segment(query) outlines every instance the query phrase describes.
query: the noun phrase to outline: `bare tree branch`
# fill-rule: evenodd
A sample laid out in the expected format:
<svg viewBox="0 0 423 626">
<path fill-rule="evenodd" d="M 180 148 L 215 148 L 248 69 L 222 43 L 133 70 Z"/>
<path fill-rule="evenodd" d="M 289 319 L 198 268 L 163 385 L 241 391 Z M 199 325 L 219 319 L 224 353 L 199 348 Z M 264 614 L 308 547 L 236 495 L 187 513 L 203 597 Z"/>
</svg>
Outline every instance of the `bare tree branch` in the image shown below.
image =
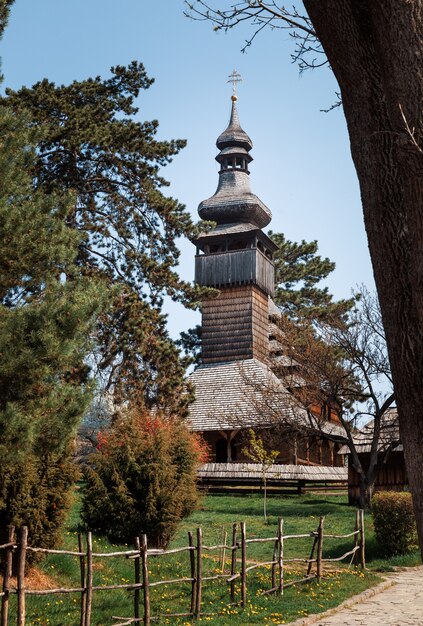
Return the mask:
<svg viewBox="0 0 423 626">
<path fill-rule="evenodd" d="M 254 40 L 265 28 L 289 30 L 297 48 L 292 56 L 293 62 L 297 62 L 301 72 L 307 69 L 313 69 L 327 64 L 327 59 L 317 63 L 316 55 L 309 62 L 308 57 L 315 54 L 325 56 L 310 19 L 305 13 L 300 13 L 293 5 L 289 10 L 283 5 L 278 4 L 273 0 L 269 1 L 259 0 L 242 0 L 238 2 L 233 2 L 228 9 L 221 9 L 210 0 L 184 0 L 188 9 L 183 13 L 192 20 L 209 21 L 213 24 L 216 31 L 222 30 L 227 31 L 247 22 L 255 29 L 253 35 L 247 39 L 240 51 L 245 52 L 252 44 Z"/>
</svg>

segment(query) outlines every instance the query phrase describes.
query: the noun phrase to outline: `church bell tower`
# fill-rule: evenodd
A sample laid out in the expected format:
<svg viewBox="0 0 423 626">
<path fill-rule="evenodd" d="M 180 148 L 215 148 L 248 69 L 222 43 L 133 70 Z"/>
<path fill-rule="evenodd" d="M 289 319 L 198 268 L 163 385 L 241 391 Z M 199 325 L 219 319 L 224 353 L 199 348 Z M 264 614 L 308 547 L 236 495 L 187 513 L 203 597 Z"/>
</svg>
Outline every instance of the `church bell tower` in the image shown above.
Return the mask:
<svg viewBox="0 0 423 626">
<path fill-rule="evenodd" d="M 220 296 L 203 301 L 202 306 L 202 364 L 209 364 L 254 359 L 266 363 L 269 354 L 268 335 L 268 301 L 274 290 L 274 268 L 272 257 L 277 247 L 262 230 L 271 222 L 271 212 L 258 197 L 251 192 L 249 165 L 253 159 L 251 155 L 252 141 L 240 125 L 237 108 L 237 97 L 234 90 L 229 125 L 218 138 L 216 143 L 219 153 L 215 158 L 220 165 L 218 186 L 214 195 L 200 203 L 198 211 L 201 218 L 215 222 L 216 226 L 211 231 L 202 234 L 196 239 L 195 280 L 198 285 L 219 288 Z M 237 74 L 231 76 L 235 86 Z"/>
</svg>

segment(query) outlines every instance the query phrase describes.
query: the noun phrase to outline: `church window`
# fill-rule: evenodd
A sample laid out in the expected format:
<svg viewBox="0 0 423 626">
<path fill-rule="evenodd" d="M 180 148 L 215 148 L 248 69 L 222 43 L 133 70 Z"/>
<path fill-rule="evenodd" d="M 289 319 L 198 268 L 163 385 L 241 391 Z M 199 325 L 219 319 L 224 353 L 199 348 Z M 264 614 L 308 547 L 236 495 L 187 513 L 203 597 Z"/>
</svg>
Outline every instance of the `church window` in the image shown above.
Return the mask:
<svg viewBox="0 0 423 626">
<path fill-rule="evenodd" d="M 220 244 L 211 244 L 209 249 L 210 251 L 210 253 L 216 253 L 225 251 L 225 249 L 224 245 Z"/>
<path fill-rule="evenodd" d="M 228 245 L 228 250 L 237 250 L 246 249 L 249 247 L 249 243 L 247 241 L 243 240 L 236 240 L 232 242 Z"/>
</svg>

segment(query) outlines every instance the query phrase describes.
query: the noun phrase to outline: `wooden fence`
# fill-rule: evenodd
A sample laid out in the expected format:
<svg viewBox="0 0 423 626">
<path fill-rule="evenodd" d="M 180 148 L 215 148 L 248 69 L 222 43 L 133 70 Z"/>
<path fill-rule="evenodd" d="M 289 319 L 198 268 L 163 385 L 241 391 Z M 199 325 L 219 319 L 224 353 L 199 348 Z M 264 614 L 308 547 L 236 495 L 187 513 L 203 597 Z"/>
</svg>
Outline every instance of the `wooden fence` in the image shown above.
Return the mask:
<svg viewBox="0 0 423 626">
<path fill-rule="evenodd" d="M 11 594 L 17 594 L 16 626 L 24 626 L 26 617 L 26 600 L 28 596 L 56 594 L 80 594 L 80 626 L 92 626 L 93 592 L 121 589 L 134 591 L 133 611 L 130 617 L 112 616 L 114 626 L 124 626 L 141 623 L 147 626 L 156 618 L 184 616 L 198 618 L 204 614 L 201 603 L 204 582 L 221 579 L 228 583 L 228 602 L 246 607 L 248 587 L 248 573 L 258 568 L 271 567 L 271 587 L 261 593 L 266 594 L 276 593 L 282 595 L 287 587 L 315 579 L 320 580 L 324 574 L 324 563 L 339 561 L 349 558 L 365 569 L 365 545 L 364 514 L 362 510 L 356 512 L 355 531 L 344 535 L 324 534 L 324 517 L 320 517 L 318 528 L 306 534 L 284 535 L 283 519 L 279 519 L 276 536 L 265 538 L 247 537 L 246 523 L 233 524 L 231 542 L 227 543 L 227 532 L 221 544 L 208 546 L 203 543 L 202 528 L 197 528 L 195 540 L 192 532 L 188 532 L 188 546 L 167 550 L 148 548 L 146 535 L 134 539 L 134 549 L 119 552 L 97 553 L 93 551 L 92 533 L 88 532 L 85 536 L 78 534 L 78 551 L 37 548 L 28 545 L 28 528 L 23 526 L 16 540 L 14 527 L 9 527 L 8 542 L 0 546 L 4 556 L 3 587 L 1 593 L 1 626 L 11 626 L 9 602 Z M 25 571 L 28 552 L 67 555 L 78 558 L 80 566 L 80 586 L 75 588 L 63 588 L 36 590 L 26 588 Z M 190 607 L 186 613 L 168 613 L 151 617 L 150 589 L 162 585 L 171 585 L 190 582 Z M 134 584 L 93 585 L 93 560 L 106 558 L 119 557 L 134 560 Z M 189 576 L 174 579 L 149 582 L 149 559 L 183 552 L 189 553 Z M 203 561 L 205 553 L 214 551 L 219 553 L 220 561 L 224 566 L 226 551 L 230 556 L 230 571 L 212 575 L 203 575 Z M 324 540 L 353 538 L 353 547 L 338 558 L 323 558 Z M 285 558 L 286 543 L 293 539 L 301 539 L 312 538 L 312 544 L 309 556 L 304 558 Z M 270 543 L 273 547 L 272 559 L 266 562 L 252 562 L 247 558 L 248 546 L 255 543 Z M 286 564 L 295 562 L 306 564 L 305 577 L 285 583 Z M 17 570 L 16 586 L 12 586 L 12 562 L 14 553 L 17 558 L 16 566 Z M 238 593 L 235 586 L 237 582 L 241 585 Z"/>
</svg>

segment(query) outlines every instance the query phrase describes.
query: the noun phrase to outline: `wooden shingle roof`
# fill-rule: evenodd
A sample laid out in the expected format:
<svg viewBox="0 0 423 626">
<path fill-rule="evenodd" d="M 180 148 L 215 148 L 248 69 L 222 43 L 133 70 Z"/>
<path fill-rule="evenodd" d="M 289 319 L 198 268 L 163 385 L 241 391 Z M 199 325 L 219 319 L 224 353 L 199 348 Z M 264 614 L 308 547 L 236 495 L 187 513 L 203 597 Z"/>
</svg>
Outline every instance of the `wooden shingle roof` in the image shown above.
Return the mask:
<svg viewBox="0 0 423 626">
<path fill-rule="evenodd" d="M 269 318 L 278 320 L 281 316 L 281 312 L 280 310 L 271 297 L 269 297 Z"/>
<path fill-rule="evenodd" d="M 403 451 L 403 447 L 400 438 L 397 408 L 391 408 L 384 413 L 381 420 L 381 425 L 380 436 L 378 444 L 378 451 L 381 452 L 390 447 L 396 451 Z M 354 434 L 353 440 L 358 453 L 367 453 L 371 451 L 371 446 L 373 438 L 374 422 L 372 419 L 361 430 Z M 344 446 L 339 450 L 339 454 L 349 454 L 350 450 L 348 446 Z"/>
<path fill-rule="evenodd" d="M 346 481 L 348 476 L 348 467 L 315 466 L 274 464 L 270 466 L 266 470 L 266 475 L 267 479 L 280 480 L 294 480 L 331 481 Z M 262 468 L 261 464 L 249 463 L 208 463 L 200 465 L 198 472 L 199 478 L 217 478 L 222 479 L 229 478 L 246 479 L 257 478 L 259 481 L 262 477 Z"/>
<path fill-rule="evenodd" d="M 213 431 L 254 427 L 265 427 L 285 423 L 307 428 L 313 426 L 309 421 L 313 419 L 284 386 L 279 378 L 263 363 L 255 359 L 249 359 L 235 362 L 201 365 L 190 377 L 190 382 L 194 384 L 196 398 L 190 409 L 189 420 L 193 431 Z M 336 424 L 327 421 L 319 427 L 324 432 L 341 434 L 342 428 Z"/>
<path fill-rule="evenodd" d="M 303 408 L 296 406 L 294 411 L 293 403 L 289 393 L 267 366 L 254 358 L 241 361 L 204 365 L 200 366 L 190 377 L 190 382 L 194 384 L 196 398 L 190 410 L 190 420 L 193 430 L 203 431 L 227 429 L 246 428 L 254 426 L 265 426 L 270 424 L 274 415 L 279 414 L 284 418 L 290 417 L 294 419 L 296 413 L 305 413 Z"/>
</svg>

